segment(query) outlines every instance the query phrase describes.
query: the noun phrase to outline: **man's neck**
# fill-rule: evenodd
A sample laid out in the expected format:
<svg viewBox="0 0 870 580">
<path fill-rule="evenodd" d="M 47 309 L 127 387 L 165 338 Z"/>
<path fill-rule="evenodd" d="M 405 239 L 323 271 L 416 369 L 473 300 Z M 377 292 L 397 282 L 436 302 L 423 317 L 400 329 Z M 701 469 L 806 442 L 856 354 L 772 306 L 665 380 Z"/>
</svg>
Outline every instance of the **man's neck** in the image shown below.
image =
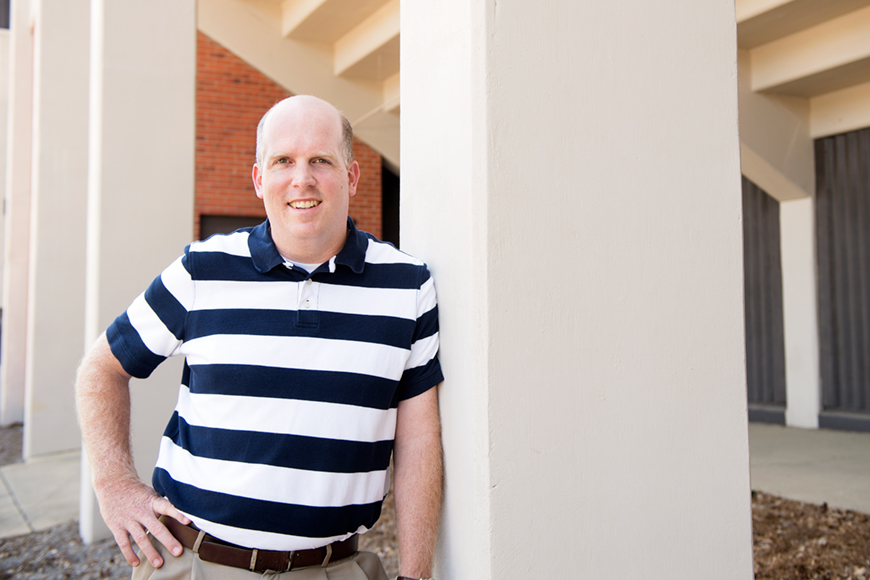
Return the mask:
<svg viewBox="0 0 870 580">
<path fill-rule="evenodd" d="M 273 232 L 272 238 L 281 256 L 295 262 L 310 264 L 321 264 L 329 260 L 334 256 L 338 254 L 344 246 L 347 238 L 347 229 L 340 238 L 328 244 L 324 244 L 321 240 L 295 240 L 291 242 L 287 242 L 277 239 Z"/>
</svg>

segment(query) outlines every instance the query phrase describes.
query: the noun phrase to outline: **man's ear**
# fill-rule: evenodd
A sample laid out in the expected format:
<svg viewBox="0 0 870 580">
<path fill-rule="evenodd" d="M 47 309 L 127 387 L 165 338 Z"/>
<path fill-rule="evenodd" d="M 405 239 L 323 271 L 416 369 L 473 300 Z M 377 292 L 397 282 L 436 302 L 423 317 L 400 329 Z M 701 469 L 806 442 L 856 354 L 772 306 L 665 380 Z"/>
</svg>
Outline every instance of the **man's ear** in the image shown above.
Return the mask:
<svg viewBox="0 0 870 580">
<path fill-rule="evenodd" d="M 262 175 L 260 171 L 257 163 L 254 163 L 252 170 L 252 179 L 257 197 L 263 200 L 263 195 L 261 191 L 262 185 Z"/>
<path fill-rule="evenodd" d="M 349 196 L 352 197 L 356 194 L 357 187 L 360 177 L 360 169 L 359 165 L 357 161 L 353 161 L 348 168 L 349 190 Z"/>
</svg>

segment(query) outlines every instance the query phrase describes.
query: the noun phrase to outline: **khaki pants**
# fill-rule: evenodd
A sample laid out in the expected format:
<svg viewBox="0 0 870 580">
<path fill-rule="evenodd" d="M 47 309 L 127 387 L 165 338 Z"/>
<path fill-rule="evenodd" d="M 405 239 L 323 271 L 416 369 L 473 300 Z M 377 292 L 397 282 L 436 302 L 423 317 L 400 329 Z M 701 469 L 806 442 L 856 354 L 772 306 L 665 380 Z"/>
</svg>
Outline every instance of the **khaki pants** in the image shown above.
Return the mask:
<svg viewBox="0 0 870 580">
<path fill-rule="evenodd" d="M 257 578 L 270 578 L 278 580 L 388 580 L 381 562 L 375 554 L 368 552 L 359 552 L 354 556 L 331 563 L 325 568 L 316 566 L 283 572 L 255 572 L 203 561 L 190 550 L 185 548 L 181 556 L 175 557 L 156 541 L 152 540 L 164 560 L 164 565 L 155 570 L 139 553 L 141 564 L 133 569 L 132 580 L 253 580 Z"/>
</svg>

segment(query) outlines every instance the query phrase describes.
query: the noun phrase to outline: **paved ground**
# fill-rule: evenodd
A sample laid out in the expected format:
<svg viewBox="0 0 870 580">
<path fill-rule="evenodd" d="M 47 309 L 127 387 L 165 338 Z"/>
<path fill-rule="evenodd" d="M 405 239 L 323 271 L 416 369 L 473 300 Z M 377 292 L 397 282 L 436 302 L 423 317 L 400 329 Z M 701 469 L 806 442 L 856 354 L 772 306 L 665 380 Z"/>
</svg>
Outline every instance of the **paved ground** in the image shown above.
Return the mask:
<svg viewBox="0 0 870 580">
<path fill-rule="evenodd" d="M 848 509 L 870 514 L 870 433 L 861 433 L 827 430 L 813 430 L 752 423 L 749 430 L 751 474 L 751 484 L 754 489 L 790 499 Z"/>
<path fill-rule="evenodd" d="M 870 514 L 870 433 L 856 433 L 821 430 L 807 430 L 760 424 L 749 424 L 752 489 L 796 500 L 850 509 Z M 0 539 L 45 529 L 78 517 L 80 460 L 79 452 L 70 452 L 41 458 L 37 460 L 0 466 Z"/>
</svg>

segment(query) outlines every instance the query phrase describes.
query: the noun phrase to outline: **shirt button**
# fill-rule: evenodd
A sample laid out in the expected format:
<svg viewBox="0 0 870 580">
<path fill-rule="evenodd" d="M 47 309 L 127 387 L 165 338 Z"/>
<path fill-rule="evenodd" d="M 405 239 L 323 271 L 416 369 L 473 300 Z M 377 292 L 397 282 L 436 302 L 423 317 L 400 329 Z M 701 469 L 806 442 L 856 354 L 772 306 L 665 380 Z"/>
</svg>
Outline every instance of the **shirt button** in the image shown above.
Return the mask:
<svg viewBox="0 0 870 580">
<path fill-rule="evenodd" d="M 312 278 L 311 280 L 310 278 L 306 280 L 306 284 L 309 285 L 312 283 Z"/>
<path fill-rule="evenodd" d="M 306 299 L 303 303 L 304 308 L 306 308 L 306 309 L 310 308 L 310 300 Z"/>
</svg>

